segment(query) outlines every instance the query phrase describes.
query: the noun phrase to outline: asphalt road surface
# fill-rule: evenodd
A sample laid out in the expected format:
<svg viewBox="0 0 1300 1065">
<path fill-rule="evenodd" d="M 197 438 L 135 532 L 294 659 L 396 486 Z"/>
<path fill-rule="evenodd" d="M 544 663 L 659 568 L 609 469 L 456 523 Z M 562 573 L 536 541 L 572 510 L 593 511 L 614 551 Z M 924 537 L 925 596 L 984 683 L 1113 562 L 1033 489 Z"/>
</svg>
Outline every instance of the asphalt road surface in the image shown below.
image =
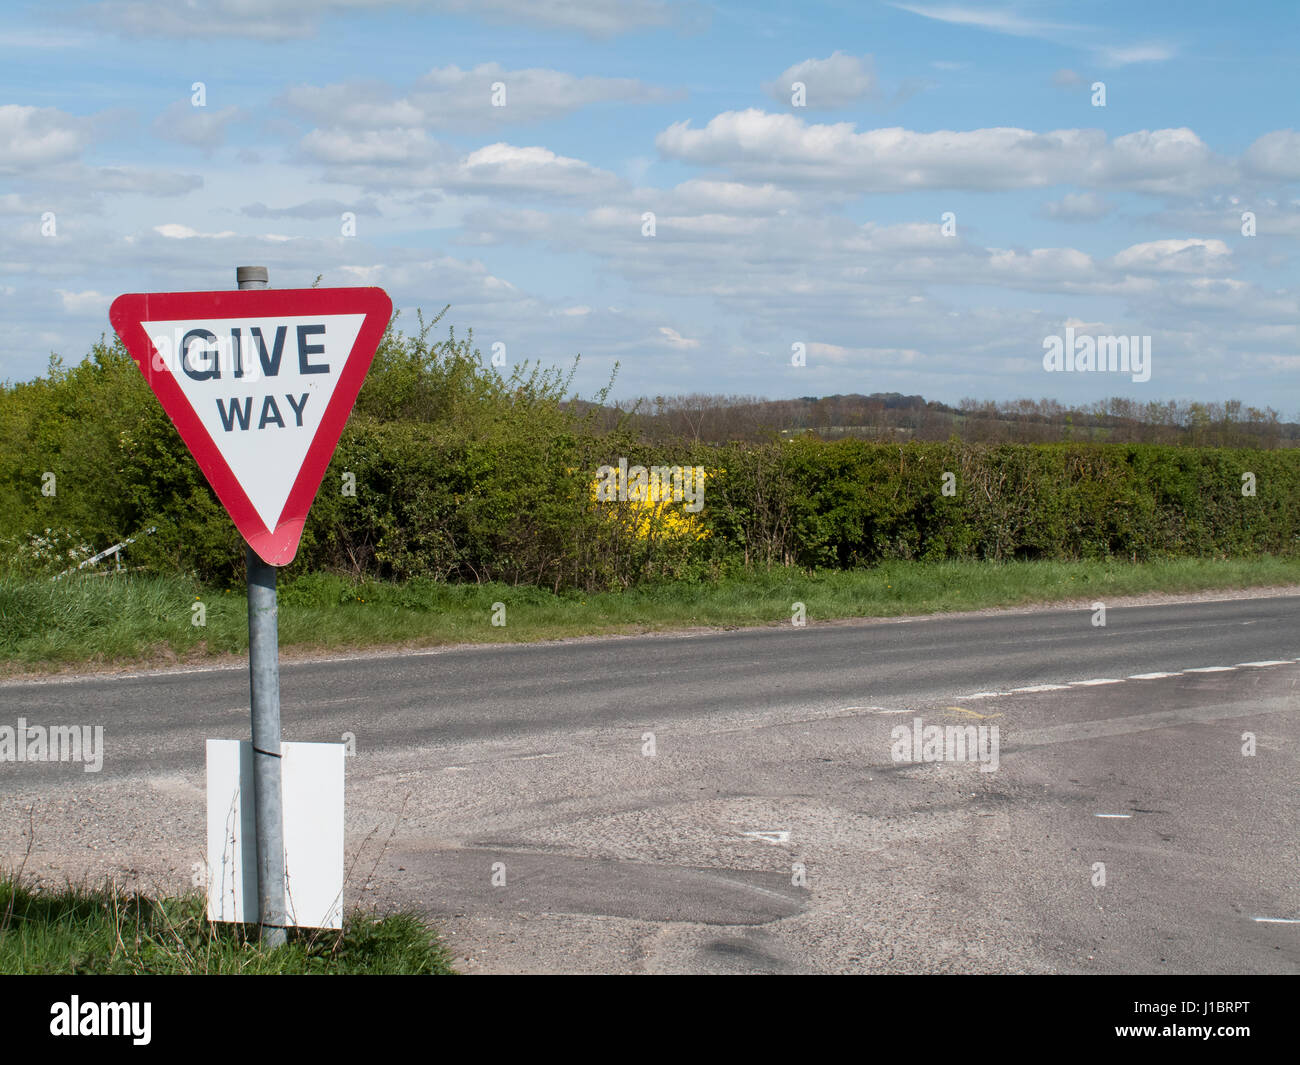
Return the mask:
<svg viewBox="0 0 1300 1065">
<path fill-rule="evenodd" d="M 437 920 L 463 972 L 879 972 L 1294 973 L 1300 971 L 1300 717 L 1298 710 L 1300 596 L 1110 608 L 1102 628 L 1087 608 L 830 624 L 288 662 L 281 668 L 285 738 L 324 741 L 356 736 L 347 771 L 348 903 L 412 906 Z M 186 888 L 204 853 L 204 739 L 249 737 L 247 670 L 223 668 L 0 684 L 0 724 L 103 724 L 107 757 L 96 775 L 70 764 L 0 762 L 0 860 L 16 865 L 35 832 L 24 875 L 56 881 L 104 876 L 164 889 Z"/>
</svg>

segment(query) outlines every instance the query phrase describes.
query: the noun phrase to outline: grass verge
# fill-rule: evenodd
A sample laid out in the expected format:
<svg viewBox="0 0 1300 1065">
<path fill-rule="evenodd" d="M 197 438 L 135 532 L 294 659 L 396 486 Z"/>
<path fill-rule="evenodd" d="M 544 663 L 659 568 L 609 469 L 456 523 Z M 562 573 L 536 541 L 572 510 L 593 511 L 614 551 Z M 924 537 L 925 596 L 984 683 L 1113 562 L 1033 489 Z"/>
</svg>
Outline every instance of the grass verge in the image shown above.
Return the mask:
<svg viewBox="0 0 1300 1065">
<path fill-rule="evenodd" d="M 472 642 L 512 642 L 705 626 L 741 626 L 788 622 L 795 602 L 804 602 L 809 623 L 838 618 L 899 616 L 1152 593 L 1181 593 L 1300 584 L 1300 560 L 1268 557 L 1253 559 L 1184 559 L 1137 563 L 1115 561 L 890 563 L 866 570 L 806 572 L 787 568 L 752 572 L 712 582 L 649 585 L 620 593 L 555 593 L 529 586 L 451 585 L 430 581 L 353 583 L 337 576 L 312 574 L 283 582 L 280 596 L 280 643 L 283 648 L 310 652 L 392 645 L 425 646 Z M 247 652 L 247 606 L 242 591 L 210 589 L 184 578 L 129 575 L 88 576 L 60 581 L 0 575 L 0 674 L 182 660 Z M 504 625 L 492 624 L 497 604 L 504 604 Z"/>
<path fill-rule="evenodd" d="M 342 974 L 432 975 L 453 973 L 448 952 L 439 944 L 433 931 L 417 915 L 399 914 L 380 917 L 357 911 L 347 917 L 342 931 L 291 930 L 288 944 L 274 952 L 260 947 L 257 926 L 208 923 L 203 898 L 198 894 L 156 899 L 122 891 L 110 885 L 94 890 L 71 886 L 56 892 L 29 890 L 12 877 L 0 876 L 0 974 L 102 975 L 107 974 L 236 974 L 261 975 Z"/>
</svg>

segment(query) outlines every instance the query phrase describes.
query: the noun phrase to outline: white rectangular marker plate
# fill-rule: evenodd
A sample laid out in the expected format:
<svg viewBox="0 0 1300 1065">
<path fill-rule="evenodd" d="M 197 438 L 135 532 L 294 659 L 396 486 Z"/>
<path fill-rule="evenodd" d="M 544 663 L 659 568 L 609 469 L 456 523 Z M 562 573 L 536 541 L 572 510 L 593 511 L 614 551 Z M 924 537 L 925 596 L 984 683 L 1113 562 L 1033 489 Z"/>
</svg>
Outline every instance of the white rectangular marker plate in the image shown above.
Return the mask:
<svg viewBox="0 0 1300 1065">
<path fill-rule="evenodd" d="M 295 926 L 338 929 L 342 927 L 344 862 L 344 782 L 345 748 L 341 743 L 282 743 L 282 791 L 288 924 Z M 250 742 L 207 739 L 208 919 L 215 921 L 255 923 L 259 920 L 254 822 L 253 755 Z"/>
</svg>

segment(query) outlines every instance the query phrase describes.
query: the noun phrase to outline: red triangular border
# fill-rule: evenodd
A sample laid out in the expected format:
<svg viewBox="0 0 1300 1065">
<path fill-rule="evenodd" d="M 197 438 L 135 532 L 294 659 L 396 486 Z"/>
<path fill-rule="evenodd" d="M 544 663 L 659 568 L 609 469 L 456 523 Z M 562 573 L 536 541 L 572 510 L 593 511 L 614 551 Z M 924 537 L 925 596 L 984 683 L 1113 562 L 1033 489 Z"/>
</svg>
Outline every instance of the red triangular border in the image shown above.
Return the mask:
<svg viewBox="0 0 1300 1065">
<path fill-rule="evenodd" d="M 264 561 L 275 566 L 287 566 L 296 555 L 307 515 L 392 314 L 391 298 L 379 287 L 330 289 L 248 290 L 120 295 L 110 307 L 110 321 L 245 540 Z M 267 528 L 213 440 L 161 358 L 142 326 L 147 321 L 312 315 L 364 313 L 365 318 L 275 528 Z"/>
</svg>

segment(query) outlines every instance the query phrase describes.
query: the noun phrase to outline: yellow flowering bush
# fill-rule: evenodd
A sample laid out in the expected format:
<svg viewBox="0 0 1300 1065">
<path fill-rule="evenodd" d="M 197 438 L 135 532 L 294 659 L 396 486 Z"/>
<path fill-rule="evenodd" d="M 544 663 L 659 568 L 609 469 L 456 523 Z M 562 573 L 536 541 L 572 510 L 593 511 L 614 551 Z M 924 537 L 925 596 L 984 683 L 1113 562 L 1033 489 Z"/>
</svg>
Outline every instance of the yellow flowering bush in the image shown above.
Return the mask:
<svg viewBox="0 0 1300 1065">
<path fill-rule="evenodd" d="M 609 471 L 604 478 L 598 475 L 590 484 L 591 496 L 609 520 L 619 523 L 641 541 L 699 542 L 711 535 L 694 514 L 686 510 L 687 499 L 683 498 L 674 499 L 674 479 L 650 475 L 644 487 L 627 475 L 626 469 L 615 466 L 601 468 Z M 686 477 L 695 476 L 696 490 L 702 499 L 707 473 L 703 467 L 677 467 Z"/>
</svg>

